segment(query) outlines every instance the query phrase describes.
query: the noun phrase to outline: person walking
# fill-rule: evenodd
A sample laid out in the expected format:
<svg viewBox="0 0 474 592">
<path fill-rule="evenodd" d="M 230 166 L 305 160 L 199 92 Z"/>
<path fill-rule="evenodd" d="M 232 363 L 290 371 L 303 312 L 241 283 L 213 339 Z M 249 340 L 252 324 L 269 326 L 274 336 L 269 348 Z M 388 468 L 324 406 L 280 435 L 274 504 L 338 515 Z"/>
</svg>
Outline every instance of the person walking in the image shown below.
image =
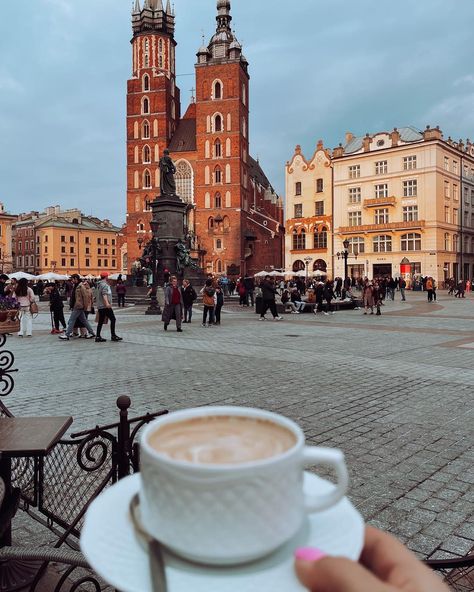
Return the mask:
<svg viewBox="0 0 474 592">
<path fill-rule="evenodd" d="M 428 277 L 426 280 L 425 286 L 427 293 L 427 298 L 428 302 L 432 302 L 433 300 L 433 281 L 431 277 Z"/>
<path fill-rule="evenodd" d="M 329 280 L 327 280 L 324 286 L 323 293 L 323 297 L 326 302 L 325 310 L 324 313 L 326 316 L 330 314 L 336 314 L 332 309 L 332 300 L 336 298 L 333 289 L 333 283 Z"/>
<path fill-rule="evenodd" d="M 176 277 L 172 277 L 169 285 L 165 289 L 165 304 L 162 316 L 162 320 L 164 324 L 164 330 L 167 331 L 170 323 L 173 318 L 176 320 L 177 333 L 183 332 L 181 326 L 183 316 L 184 306 L 183 295 L 178 286 L 178 281 Z"/>
<path fill-rule="evenodd" d="M 125 299 L 127 291 L 127 288 L 122 279 L 118 279 L 116 287 L 116 292 L 118 303 L 118 307 L 121 308 L 119 307 L 125 308 Z"/>
<path fill-rule="evenodd" d="M 97 333 L 95 341 L 98 343 L 102 343 L 106 341 L 106 339 L 102 338 L 101 333 L 105 319 L 109 319 L 110 323 L 111 341 L 115 342 L 119 342 L 123 340 L 121 337 L 117 336 L 115 329 L 116 327 L 116 319 L 112 307 L 112 291 L 108 282 L 109 272 L 102 272 L 100 275 L 101 280 L 97 286 L 96 293 L 96 298 L 98 313 L 98 320 Z"/>
<path fill-rule="evenodd" d="M 373 308 L 374 306 L 374 292 L 372 282 L 371 284 L 367 279 L 364 283 L 363 290 L 364 314 L 366 316 L 370 307 L 370 314 L 374 314 Z"/>
<path fill-rule="evenodd" d="M 183 323 L 190 324 L 192 320 L 193 308 L 193 304 L 196 300 L 197 296 L 196 292 L 189 281 L 185 279 L 183 282 L 183 285 L 181 289 L 183 299 L 184 313 L 184 318 Z"/>
<path fill-rule="evenodd" d="M 213 285 L 213 280 L 210 278 L 206 280 L 205 285 L 201 291 L 203 298 L 203 303 L 204 307 L 203 314 L 202 327 L 210 327 L 214 324 L 215 301 L 215 295 L 216 291 Z M 206 321 L 209 316 L 209 321 L 206 326 Z"/>
<path fill-rule="evenodd" d="M 265 314 L 269 308 L 275 321 L 281 321 L 282 317 L 278 315 L 276 306 L 275 297 L 277 293 L 274 283 L 270 275 L 266 275 L 264 280 L 261 284 L 262 296 L 262 309 L 261 314 L 259 320 L 262 321 L 266 320 Z"/>
<path fill-rule="evenodd" d="M 401 300 L 404 301 L 406 301 L 405 293 L 406 287 L 406 282 L 404 278 L 400 278 L 399 281 L 399 288 L 401 296 Z"/>
<path fill-rule="evenodd" d="M 243 281 L 245 288 L 245 302 L 247 307 L 251 306 L 254 307 L 254 300 L 255 282 L 254 278 L 246 274 Z"/>
<path fill-rule="evenodd" d="M 28 282 L 25 278 L 21 278 L 18 282 L 12 295 L 20 304 L 20 330 L 18 334 L 19 337 L 32 337 L 33 319 L 31 311 L 31 306 L 35 301 L 35 296 L 33 290 L 28 286 Z"/>
<path fill-rule="evenodd" d="M 247 294 L 244 281 L 243 278 L 240 278 L 237 284 L 237 289 L 239 296 L 239 305 L 243 307 L 247 305 Z"/>
<path fill-rule="evenodd" d="M 59 334 L 63 333 L 66 329 L 66 322 L 64 316 L 64 304 L 58 288 L 58 284 L 54 283 L 51 287 L 49 292 L 50 310 L 52 314 L 54 327 L 51 332 L 53 334 Z M 62 332 L 59 327 L 60 323 L 63 328 Z"/>
<path fill-rule="evenodd" d="M 215 325 L 220 326 L 221 322 L 221 311 L 224 305 L 224 296 L 222 288 L 219 285 L 216 290 L 215 301 L 216 299 L 215 314 Z"/>
<path fill-rule="evenodd" d="M 88 333 L 85 338 L 89 339 L 95 336 L 93 329 L 86 317 L 85 312 L 88 308 L 90 300 L 90 296 L 88 290 L 82 283 L 80 276 L 77 274 L 72 274 L 71 279 L 73 285 L 70 300 L 71 314 L 69 318 L 65 334 L 59 336 L 60 340 L 69 341 L 77 321 L 78 321 L 87 329 Z"/>
</svg>

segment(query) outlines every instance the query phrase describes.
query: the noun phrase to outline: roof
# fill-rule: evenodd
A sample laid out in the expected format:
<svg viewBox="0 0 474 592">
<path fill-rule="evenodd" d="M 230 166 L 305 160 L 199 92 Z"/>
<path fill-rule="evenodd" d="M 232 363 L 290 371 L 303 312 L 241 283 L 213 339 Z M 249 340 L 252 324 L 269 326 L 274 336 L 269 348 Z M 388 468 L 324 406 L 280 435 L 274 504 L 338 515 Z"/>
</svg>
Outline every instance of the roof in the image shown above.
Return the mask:
<svg viewBox="0 0 474 592">
<path fill-rule="evenodd" d="M 74 230 L 85 230 L 105 232 L 113 232 L 115 233 L 120 232 L 120 228 L 113 226 L 103 226 L 94 222 L 90 218 L 83 217 L 80 223 L 75 224 L 65 219 L 60 218 L 54 219 L 48 219 L 41 222 L 35 227 L 39 228 L 47 228 L 52 227 L 69 229 Z"/>
<path fill-rule="evenodd" d="M 258 161 L 249 156 L 249 171 L 250 177 L 254 179 L 262 186 L 266 188 L 270 188 L 271 184 L 262 169 Z"/>
<path fill-rule="evenodd" d="M 196 140 L 196 118 L 182 118 L 179 123 L 176 131 L 172 138 L 168 148 L 172 152 L 185 152 L 196 151 L 197 147 Z"/>
<path fill-rule="evenodd" d="M 406 143 L 417 142 L 423 140 L 423 134 L 419 130 L 412 126 L 397 128 L 400 134 L 400 138 L 402 142 Z M 358 152 L 362 149 L 364 136 L 354 137 L 349 143 L 344 146 L 344 154 L 352 154 Z M 378 132 L 375 134 L 371 134 L 371 138 L 372 137 L 381 133 L 388 133 L 386 132 Z"/>
</svg>

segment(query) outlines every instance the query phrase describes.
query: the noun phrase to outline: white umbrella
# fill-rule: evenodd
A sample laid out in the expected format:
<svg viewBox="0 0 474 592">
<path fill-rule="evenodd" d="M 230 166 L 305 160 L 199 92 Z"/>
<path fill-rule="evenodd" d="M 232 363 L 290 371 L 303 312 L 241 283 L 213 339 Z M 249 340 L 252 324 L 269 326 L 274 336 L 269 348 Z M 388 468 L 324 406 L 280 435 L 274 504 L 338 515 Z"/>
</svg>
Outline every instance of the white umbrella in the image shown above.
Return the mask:
<svg viewBox="0 0 474 592">
<path fill-rule="evenodd" d="M 256 273 L 254 277 L 264 277 L 269 274 L 267 273 L 269 272 L 264 271 L 263 271 Z"/>
<path fill-rule="evenodd" d="M 39 275 L 36 279 L 40 280 L 51 281 L 61 281 L 66 280 L 70 277 L 66 275 L 57 274 L 53 272 L 49 272 L 44 274 Z"/>
<path fill-rule="evenodd" d="M 327 276 L 327 273 L 323 271 L 319 270 L 315 270 L 312 275 L 315 277 L 320 276 Z"/>
<path fill-rule="evenodd" d="M 122 279 L 125 280 L 127 279 L 127 275 L 123 273 L 122 274 L 118 273 L 116 273 L 109 276 L 109 279 L 115 281 L 119 279 L 119 277 L 120 275 Z"/>
<path fill-rule="evenodd" d="M 301 270 L 297 272 L 294 272 L 294 275 L 298 277 L 306 277 L 306 270 Z"/>
<path fill-rule="evenodd" d="M 14 272 L 16 273 L 9 274 L 9 278 L 12 279 L 21 280 L 19 279 L 35 280 L 36 276 L 23 272 Z"/>
</svg>

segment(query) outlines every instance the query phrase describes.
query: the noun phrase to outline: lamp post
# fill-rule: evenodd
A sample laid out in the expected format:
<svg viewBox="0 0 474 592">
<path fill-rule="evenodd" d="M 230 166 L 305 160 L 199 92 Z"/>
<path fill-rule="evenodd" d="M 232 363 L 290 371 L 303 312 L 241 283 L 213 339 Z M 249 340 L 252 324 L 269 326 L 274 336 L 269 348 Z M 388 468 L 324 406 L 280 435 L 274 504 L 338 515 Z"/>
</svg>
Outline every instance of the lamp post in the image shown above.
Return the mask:
<svg viewBox="0 0 474 592">
<path fill-rule="evenodd" d="M 344 279 L 347 280 L 348 278 L 348 268 L 349 246 L 350 244 L 348 239 L 344 239 L 343 244 L 344 249 L 342 252 L 338 252 L 337 255 L 338 260 L 342 258 L 344 261 Z M 357 253 L 355 253 L 354 256 L 357 261 Z"/>
<path fill-rule="evenodd" d="M 309 256 L 304 258 L 304 262 L 306 267 L 306 283 L 308 282 L 309 272 L 309 265 L 313 260 L 313 258 Z"/>
</svg>

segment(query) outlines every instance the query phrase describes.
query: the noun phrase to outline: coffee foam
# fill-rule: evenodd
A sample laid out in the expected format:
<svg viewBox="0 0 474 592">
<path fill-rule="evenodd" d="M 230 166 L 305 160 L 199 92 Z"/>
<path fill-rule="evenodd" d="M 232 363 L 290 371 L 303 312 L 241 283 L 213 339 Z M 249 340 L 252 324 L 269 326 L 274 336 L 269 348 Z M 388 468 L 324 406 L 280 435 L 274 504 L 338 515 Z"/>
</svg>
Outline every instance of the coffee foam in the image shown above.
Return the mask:
<svg viewBox="0 0 474 592">
<path fill-rule="evenodd" d="M 220 465 L 225 464 L 240 464 L 257 461 L 281 455 L 295 445 L 297 440 L 293 432 L 275 422 L 254 418 L 227 416 L 208 416 L 194 418 L 164 425 L 149 436 L 148 442 L 156 451 L 174 460 L 200 464 Z"/>
</svg>

